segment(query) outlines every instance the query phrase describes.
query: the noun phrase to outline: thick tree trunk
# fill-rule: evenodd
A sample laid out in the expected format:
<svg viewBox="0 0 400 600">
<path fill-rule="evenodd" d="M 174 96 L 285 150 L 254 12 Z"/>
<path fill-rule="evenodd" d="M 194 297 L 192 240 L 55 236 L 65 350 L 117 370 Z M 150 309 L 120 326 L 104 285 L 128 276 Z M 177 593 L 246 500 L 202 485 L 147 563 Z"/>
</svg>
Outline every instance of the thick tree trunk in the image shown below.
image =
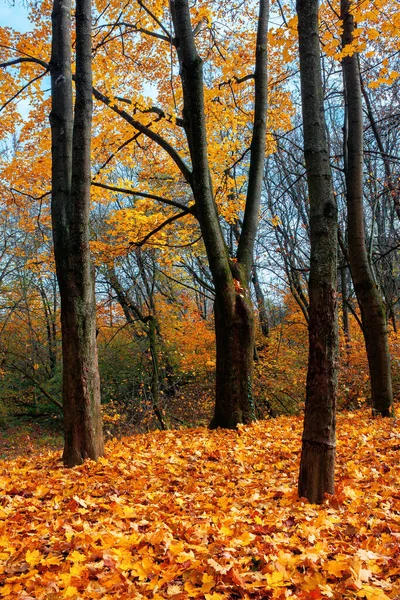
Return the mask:
<svg viewBox="0 0 400 600">
<path fill-rule="evenodd" d="M 325 493 L 334 493 L 334 480 L 337 368 L 338 345 L 336 272 L 337 266 L 337 209 L 333 191 L 324 114 L 318 22 L 318 0 L 298 0 L 297 5 L 304 140 L 304 147 L 310 203 L 310 229 L 311 251 L 309 289 L 309 354 L 302 450 L 298 489 L 300 497 L 306 497 L 311 503 L 322 503 Z"/>
<path fill-rule="evenodd" d="M 349 233 L 348 246 L 350 267 L 355 291 L 360 308 L 370 374 L 373 413 L 385 416 L 392 415 L 393 396 L 392 392 L 391 371 L 386 316 L 382 300 L 369 263 L 365 239 L 363 200 L 363 123 L 360 76 L 357 54 L 353 54 L 344 58 L 342 62 L 348 111 L 347 170 L 346 174 L 348 226 Z M 343 20 L 343 49 L 353 41 L 354 19 L 350 11 L 350 0 L 341 0 L 341 16 Z"/>
<path fill-rule="evenodd" d="M 71 62 L 71 35 L 70 30 L 71 8 L 69 0 L 54 0 L 52 20 L 53 28 L 51 67 L 52 93 L 52 111 L 50 117 L 52 132 L 52 213 L 54 246 L 57 276 L 60 290 L 63 361 L 63 400 L 65 441 L 63 459 L 66 466 L 73 466 L 81 463 L 87 458 L 95 460 L 102 455 L 104 450 L 100 404 L 100 389 L 97 358 L 96 333 L 96 310 L 94 288 L 94 275 L 91 267 L 88 232 L 89 224 L 90 178 L 90 154 L 92 99 L 91 66 L 91 9 L 90 0 L 76 0 L 76 87 L 75 118 L 73 118 Z"/>
<path fill-rule="evenodd" d="M 247 197 L 242 230 L 236 259 L 230 260 L 220 225 L 212 188 L 207 151 L 207 135 L 204 108 L 203 69 L 201 59 L 196 49 L 190 15 L 188 0 L 170 0 L 170 5 L 181 72 L 184 104 L 183 115 L 192 164 L 191 183 L 196 205 L 196 211 L 203 237 L 216 294 L 215 309 L 215 320 L 217 347 L 216 392 L 215 412 L 210 426 L 233 428 L 239 423 L 249 422 L 255 418 L 252 397 L 252 381 L 254 338 L 254 327 L 253 310 L 248 290 L 250 283 L 254 244 L 258 221 L 264 163 L 267 109 L 267 38 L 269 7 L 268 0 L 260 0 L 260 8 L 256 46 L 254 123 Z"/>
<path fill-rule="evenodd" d="M 253 309 L 249 294 L 243 288 L 243 293 L 234 293 L 230 297 L 216 298 L 214 308 L 216 340 L 216 400 L 214 416 L 210 424 L 211 428 L 219 427 L 234 428 L 240 423 L 249 423 L 255 419 L 255 410 L 252 395 L 254 334 Z"/>
</svg>

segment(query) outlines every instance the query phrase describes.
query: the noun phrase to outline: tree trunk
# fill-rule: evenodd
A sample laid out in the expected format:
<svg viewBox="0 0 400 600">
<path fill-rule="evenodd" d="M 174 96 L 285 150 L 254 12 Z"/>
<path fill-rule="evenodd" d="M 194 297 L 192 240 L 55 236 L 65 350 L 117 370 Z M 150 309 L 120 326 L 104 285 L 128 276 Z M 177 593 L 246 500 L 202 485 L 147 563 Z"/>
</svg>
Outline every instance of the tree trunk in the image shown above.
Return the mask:
<svg viewBox="0 0 400 600">
<path fill-rule="evenodd" d="M 42 300 L 43 308 L 45 316 L 47 339 L 47 349 L 49 364 L 49 369 L 46 369 L 50 378 L 54 377 L 57 365 L 57 352 L 55 332 L 55 314 L 52 314 L 50 303 L 48 300 L 42 281 L 40 278 L 39 285 L 39 290 Z"/>
<path fill-rule="evenodd" d="M 355 291 L 360 308 L 370 374 L 373 413 L 391 417 L 393 400 L 389 349 L 386 316 L 382 300 L 369 263 L 365 239 L 363 200 L 363 123 L 360 76 L 357 53 L 343 58 L 342 63 L 348 112 L 347 169 L 346 173 L 347 201 L 347 229 L 350 233 L 348 243 L 350 267 Z M 353 41 L 354 18 L 350 11 L 350 0 L 341 0 L 341 17 L 343 21 L 343 49 Z"/>
<path fill-rule="evenodd" d="M 347 270 L 344 266 L 340 271 L 341 294 L 342 296 L 342 327 L 345 340 L 346 353 L 347 357 L 347 365 L 350 356 L 351 350 L 350 321 L 349 323 L 348 295 Z"/>
<path fill-rule="evenodd" d="M 252 394 L 253 371 L 254 327 L 253 309 L 249 293 L 243 289 L 243 293 L 234 293 L 230 297 L 216 298 L 214 306 L 216 341 L 216 399 L 214 416 L 210 424 L 210 428 L 222 427 L 227 428 L 235 428 L 238 423 L 249 423 L 255 419 L 255 412 Z"/>
<path fill-rule="evenodd" d="M 96 333 L 96 309 L 94 287 L 94 275 L 90 261 L 89 238 L 90 156 L 92 101 L 91 60 L 91 0 L 76 0 L 76 90 L 75 111 L 73 116 L 71 61 L 71 34 L 70 30 L 71 8 L 70 0 L 54 0 L 52 19 L 53 28 L 51 65 L 52 107 L 50 118 L 52 133 L 52 211 L 53 233 L 56 268 L 61 300 L 61 319 L 63 362 L 63 402 L 65 438 L 63 460 L 66 466 L 73 466 L 81 463 L 87 458 L 95 460 L 102 455 L 104 450 L 100 404 L 100 389 L 97 358 Z"/>
<path fill-rule="evenodd" d="M 144 326 L 149 343 L 149 347 L 152 364 L 151 383 L 152 405 L 153 411 L 159 423 L 162 430 L 166 430 L 167 428 L 164 417 L 160 409 L 159 404 L 160 377 L 159 370 L 159 357 L 157 345 L 157 338 L 159 335 L 159 327 L 157 319 L 154 315 L 149 315 L 145 316 L 140 309 L 131 298 L 129 293 L 124 290 L 119 280 L 114 266 L 108 266 L 107 271 L 107 279 L 117 295 L 118 302 L 123 310 L 127 323 L 133 323 L 138 319 Z M 154 307 L 153 298 L 150 303 Z M 148 293 L 152 293 L 150 289 L 147 289 Z"/>
<path fill-rule="evenodd" d="M 264 338 L 268 339 L 270 334 L 269 327 L 268 316 L 265 302 L 265 298 L 259 281 L 257 270 L 255 266 L 253 266 L 252 271 L 252 281 L 256 297 L 257 304 L 259 317 L 260 328 Z"/>
<path fill-rule="evenodd" d="M 160 411 L 159 402 L 160 398 L 159 391 L 160 386 L 159 381 L 159 364 L 157 344 L 157 319 L 153 316 L 149 316 L 147 320 L 149 345 L 152 362 L 151 389 L 153 411 L 159 422 L 161 430 L 166 430 L 167 428 L 161 409 Z"/>
<path fill-rule="evenodd" d="M 400 218 L 400 185 L 395 183 L 395 179 L 393 176 L 389 160 L 384 148 L 381 136 L 376 122 L 368 93 L 365 87 L 358 67 L 360 78 L 361 91 L 364 98 L 368 117 L 384 166 L 387 186 L 390 192 L 391 199 L 393 200 L 395 210 L 398 217 Z"/>
<path fill-rule="evenodd" d="M 334 473 L 335 447 L 338 338 L 337 323 L 337 209 L 334 197 L 324 114 L 318 22 L 318 0 L 298 0 L 297 5 L 304 140 L 304 147 L 310 203 L 310 233 L 311 249 L 309 291 L 309 353 L 304 424 L 301 461 L 298 486 L 299 496 L 306 497 L 311 503 L 322 503 L 325 493 L 334 493 Z"/>
<path fill-rule="evenodd" d="M 235 428 L 238 423 L 249 422 L 255 418 L 252 397 L 252 382 L 254 339 L 253 309 L 249 293 L 254 244 L 258 223 L 264 165 L 267 109 L 267 39 L 269 8 L 268 0 L 260 0 L 260 6 L 256 46 L 254 123 L 245 213 L 236 259 L 231 260 L 221 229 L 213 192 L 207 155 L 207 136 L 204 107 L 203 70 L 201 59 L 196 49 L 190 15 L 188 0 L 170 0 L 171 13 L 174 26 L 183 92 L 184 107 L 183 111 L 184 123 L 192 164 L 192 171 L 190 181 L 196 205 L 196 214 L 198 218 L 214 283 L 216 298 L 214 307 L 217 348 L 216 387 L 215 412 L 210 427 Z"/>
</svg>

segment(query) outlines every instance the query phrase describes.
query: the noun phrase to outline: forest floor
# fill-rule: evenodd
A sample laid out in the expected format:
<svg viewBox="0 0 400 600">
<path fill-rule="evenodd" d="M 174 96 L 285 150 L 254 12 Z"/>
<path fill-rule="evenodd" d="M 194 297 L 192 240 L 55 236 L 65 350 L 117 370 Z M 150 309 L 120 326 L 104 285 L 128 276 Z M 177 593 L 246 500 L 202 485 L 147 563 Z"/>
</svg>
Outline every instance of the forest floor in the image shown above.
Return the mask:
<svg viewBox="0 0 400 600">
<path fill-rule="evenodd" d="M 9 426 L 0 428 L 0 460 L 11 460 L 23 455 L 27 455 L 39 453 L 52 450 L 58 450 L 62 448 L 63 440 L 61 429 L 61 424 L 47 420 L 36 423 L 24 419 L 18 420 L 14 419 Z"/>
<path fill-rule="evenodd" d="M 105 458 L 69 470 L 62 466 L 60 450 L 52 450 L 61 440 L 24 429 L 10 432 L 0 446 L 0 501 L 0 597 L 9 600 L 44 600 L 69 599 L 134 600 L 142 598 L 184 600 L 192 598 L 217 599 L 339 599 L 396 600 L 400 599 L 400 428 L 397 420 L 372 418 L 364 411 L 338 415 L 338 441 L 335 495 L 328 497 L 320 508 L 297 497 L 296 488 L 302 424 L 300 417 L 282 417 L 227 431 L 201 428 L 143 434 L 108 441 Z"/>
</svg>

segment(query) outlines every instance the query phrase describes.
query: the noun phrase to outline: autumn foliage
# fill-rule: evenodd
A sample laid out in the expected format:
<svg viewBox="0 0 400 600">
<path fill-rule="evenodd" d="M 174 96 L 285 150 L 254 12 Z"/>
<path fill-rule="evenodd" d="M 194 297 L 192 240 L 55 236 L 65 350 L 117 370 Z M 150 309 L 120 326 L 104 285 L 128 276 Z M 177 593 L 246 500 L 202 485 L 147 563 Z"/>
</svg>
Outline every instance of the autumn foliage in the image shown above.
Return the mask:
<svg viewBox="0 0 400 600">
<path fill-rule="evenodd" d="M 0 596 L 6 600 L 107 599 L 161 598 L 218 600 L 224 598 L 262 599 L 267 598 L 393 600 L 399 596 L 400 504 L 397 458 L 400 442 L 397 424 L 391 420 L 371 419 L 364 411 L 340 414 L 335 496 L 328 497 L 321 508 L 303 502 L 295 493 L 300 441 L 301 418 L 283 417 L 230 431 L 198 429 L 152 433 L 108 442 L 106 457 L 69 470 L 62 468 L 59 453 L 50 452 L 0 462 Z"/>
</svg>

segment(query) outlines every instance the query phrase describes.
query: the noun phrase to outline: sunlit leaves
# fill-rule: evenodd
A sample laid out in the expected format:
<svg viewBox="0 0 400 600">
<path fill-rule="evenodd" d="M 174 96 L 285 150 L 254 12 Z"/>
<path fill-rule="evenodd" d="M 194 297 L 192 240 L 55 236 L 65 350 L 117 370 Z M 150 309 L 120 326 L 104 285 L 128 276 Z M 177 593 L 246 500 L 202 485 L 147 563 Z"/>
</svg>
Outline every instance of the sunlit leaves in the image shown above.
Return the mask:
<svg viewBox="0 0 400 600">
<path fill-rule="evenodd" d="M 301 419 L 283 418 L 242 427 L 237 432 L 197 430 L 157 433 L 109 442 L 106 457 L 71 470 L 62 469 L 57 455 L 49 454 L 0 463 L 0 576 L 4 584 L 0 596 L 9 600 L 60 598 L 84 599 L 167 598 L 228 598 L 233 595 L 248 599 L 315 598 L 393 600 L 400 592 L 398 583 L 400 531 L 396 453 L 400 440 L 396 425 L 389 420 L 368 418 L 364 412 L 340 415 L 336 491 L 321 508 L 301 502 L 295 493 L 301 425 Z"/>
</svg>

